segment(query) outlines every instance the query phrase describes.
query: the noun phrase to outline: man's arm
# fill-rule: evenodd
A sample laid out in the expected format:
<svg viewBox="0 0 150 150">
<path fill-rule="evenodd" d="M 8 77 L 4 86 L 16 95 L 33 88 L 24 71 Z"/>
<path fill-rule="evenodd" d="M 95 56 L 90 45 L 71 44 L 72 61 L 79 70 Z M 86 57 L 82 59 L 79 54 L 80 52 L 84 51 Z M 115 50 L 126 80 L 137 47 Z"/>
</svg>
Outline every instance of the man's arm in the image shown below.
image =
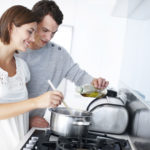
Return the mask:
<svg viewBox="0 0 150 150">
<path fill-rule="evenodd" d="M 101 77 L 95 78 L 88 74 L 85 70 L 81 69 L 77 63 L 74 63 L 73 59 L 72 58 L 65 50 L 64 48 L 64 56 L 63 56 L 65 59 L 66 65 L 65 63 L 65 68 L 67 73 L 66 74 L 66 78 L 70 80 L 76 84 L 78 86 L 80 86 L 84 84 L 92 84 L 95 88 L 102 89 L 106 88 L 108 86 L 109 82 L 105 80 L 105 79 Z"/>
<path fill-rule="evenodd" d="M 32 127 L 45 128 L 49 127 L 49 124 L 43 117 L 45 113 L 45 110 L 47 109 L 38 109 L 34 110 L 30 111 L 29 115 L 30 113 L 29 127 L 32 128 Z"/>
<path fill-rule="evenodd" d="M 49 126 L 49 124 L 43 117 L 39 116 L 34 116 L 30 118 L 29 122 L 29 126 L 30 128 L 34 127 L 43 128 L 48 128 Z"/>
</svg>

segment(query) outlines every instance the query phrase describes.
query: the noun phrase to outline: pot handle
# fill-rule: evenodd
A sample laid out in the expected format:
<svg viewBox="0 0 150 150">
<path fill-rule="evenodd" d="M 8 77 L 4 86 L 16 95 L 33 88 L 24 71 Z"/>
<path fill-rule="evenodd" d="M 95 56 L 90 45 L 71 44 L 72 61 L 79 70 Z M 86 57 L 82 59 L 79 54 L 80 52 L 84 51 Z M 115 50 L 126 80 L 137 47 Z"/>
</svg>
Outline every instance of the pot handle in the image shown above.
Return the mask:
<svg viewBox="0 0 150 150">
<path fill-rule="evenodd" d="M 89 126 L 90 124 L 90 122 L 77 121 L 76 121 L 71 124 L 75 125 L 84 126 Z"/>
</svg>

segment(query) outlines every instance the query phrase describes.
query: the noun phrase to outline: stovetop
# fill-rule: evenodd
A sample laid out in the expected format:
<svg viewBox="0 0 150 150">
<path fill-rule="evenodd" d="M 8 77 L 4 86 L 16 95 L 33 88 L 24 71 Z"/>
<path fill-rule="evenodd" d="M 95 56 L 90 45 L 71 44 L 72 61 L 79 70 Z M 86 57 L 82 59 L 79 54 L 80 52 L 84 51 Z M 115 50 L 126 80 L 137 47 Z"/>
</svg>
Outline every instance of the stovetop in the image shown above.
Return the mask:
<svg viewBox="0 0 150 150">
<path fill-rule="evenodd" d="M 45 130 L 35 130 L 26 142 L 21 149 L 22 150 L 132 150 L 128 140 L 116 138 L 110 136 L 104 135 L 98 135 L 94 133 L 87 133 L 89 134 L 85 137 L 72 138 L 60 137 L 55 135 L 49 130 L 43 131 Z"/>
</svg>

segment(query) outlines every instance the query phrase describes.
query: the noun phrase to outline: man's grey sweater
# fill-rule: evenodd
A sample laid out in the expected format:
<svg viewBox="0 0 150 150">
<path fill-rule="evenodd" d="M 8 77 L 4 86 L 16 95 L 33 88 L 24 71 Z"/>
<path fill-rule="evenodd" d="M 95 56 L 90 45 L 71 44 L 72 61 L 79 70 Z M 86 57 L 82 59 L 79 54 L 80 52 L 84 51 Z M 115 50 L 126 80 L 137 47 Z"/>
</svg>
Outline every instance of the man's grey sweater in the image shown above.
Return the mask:
<svg viewBox="0 0 150 150">
<path fill-rule="evenodd" d="M 27 85 L 29 96 L 29 98 L 36 97 L 40 95 L 49 90 L 50 90 L 50 87 L 47 82 L 49 78 L 51 80 L 55 87 L 57 87 L 64 78 L 68 79 L 75 83 L 75 84 L 79 86 L 92 81 L 93 77 L 91 77 L 88 73 L 83 70 L 79 68 L 78 64 L 74 63 L 71 57 L 64 48 L 61 47 L 51 42 L 47 44 L 47 45 L 40 49 L 36 50 L 32 50 L 28 49 L 27 52 L 23 52 L 16 55 L 24 59 L 27 63 L 29 67 L 31 74 L 31 79 L 29 83 Z M 44 113 L 41 109 L 40 113 L 39 110 L 37 111 L 33 111 L 35 112 L 31 114 L 34 115 L 38 115 L 43 116 Z"/>
</svg>

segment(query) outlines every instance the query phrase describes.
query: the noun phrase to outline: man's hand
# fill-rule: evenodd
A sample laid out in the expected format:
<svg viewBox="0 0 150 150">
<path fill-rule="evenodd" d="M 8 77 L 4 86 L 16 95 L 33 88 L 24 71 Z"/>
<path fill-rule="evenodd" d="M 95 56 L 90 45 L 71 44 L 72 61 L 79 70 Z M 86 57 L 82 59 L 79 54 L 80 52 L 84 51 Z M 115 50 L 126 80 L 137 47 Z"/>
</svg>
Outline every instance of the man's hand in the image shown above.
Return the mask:
<svg viewBox="0 0 150 150">
<path fill-rule="evenodd" d="M 95 88 L 99 89 L 103 89 L 102 90 L 106 88 L 108 85 L 110 83 L 103 78 L 95 78 L 94 80 L 93 78 L 92 84 Z"/>
<path fill-rule="evenodd" d="M 30 121 L 29 124 L 30 128 L 35 127 L 41 128 L 45 128 L 49 127 L 49 123 L 43 118 L 39 116 L 35 116 L 31 118 L 30 117 Z"/>
</svg>

